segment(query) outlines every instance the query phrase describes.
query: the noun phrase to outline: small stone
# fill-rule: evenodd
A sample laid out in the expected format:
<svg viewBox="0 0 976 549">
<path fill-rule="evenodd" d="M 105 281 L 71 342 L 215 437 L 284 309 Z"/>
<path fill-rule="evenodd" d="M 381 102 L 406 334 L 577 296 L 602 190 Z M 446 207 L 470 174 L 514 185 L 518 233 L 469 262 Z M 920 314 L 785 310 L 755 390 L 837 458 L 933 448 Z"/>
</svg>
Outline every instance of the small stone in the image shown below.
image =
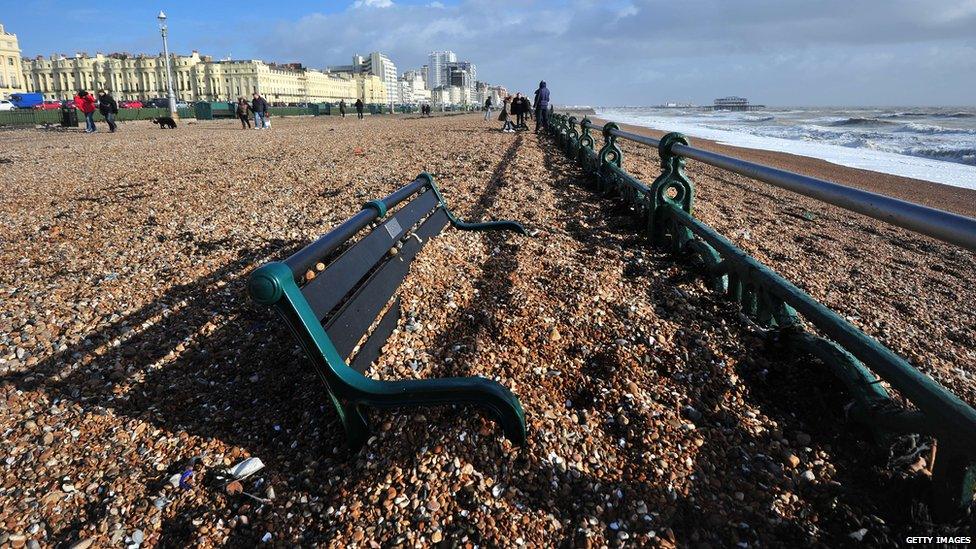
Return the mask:
<svg viewBox="0 0 976 549">
<path fill-rule="evenodd" d="M 791 468 L 797 468 L 800 463 L 801 459 L 792 453 L 787 455 L 786 459 L 787 465 Z"/>
<path fill-rule="evenodd" d="M 795 438 L 797 443 L 803 446 L 809 445 L 812 439 L 808 434 L 802 432 L 798 432 Z"/>
<path fill-rule="evenodd" d="M 310 281 L 314 279 L 316 275 L 316 273 L 312 270 L 308 270 L 305 274 L 305 279 L 306 281 Z"/>
<path fill-rule="evenodd" d="M 431 536 L 431 541 L 434 543 L 439 543 L 442 539 L 442 534 L 440 530 L 436 530 Z"/>
<path fill-rule="evenodd" d="M 176 473 L 172 475 L 168 479 L 167 483 L 174 488 L 178 488 L 180 486 L 180 482 L 182 477 L 181 473 Z"/>
<path fill-rule="evenodd" d="M 276 496 L 275 492 L 272 486 L 270 485 L 269 485 L 266 490 L 266 498 L 269 500 L 274 500 Z"/>
<path fill-rule="evenodd" d="M 316 271 L 320 271 L 318 272 L 324 271 L 326 266 L 324 263 L 320 262 L 317 262 L 315 266 Z"/>
<path fill-rule="evenodd" d="M 555 328 L 554 326 L 550 332 L 549 337 L 550 341 L 554 341 L 553 342 L 561 340 L 561 335 L 556 327 Z"/>
<path fill-rule="evenodd" d="M 239 494 L 243 492 L 243 484 L 239 481 L 236 480 L 231 482 L 227 485 L 225 489 L 228 495 L 235 495 Z"/>
<path fill-rule="evenodd" d="M 53 433 L 49 432 L 45 432 L 45 433 L 42 438 L 42 442 L 44 446 L 52 444 L 54 440 L 54 436 Z"/>
<path fill-rule="evenodd" d="M 95 539 L 94 537 L 90 537 L 78 541 L 71 545 L 70 545 L 69 549 L 87 549 L 94 544 Z"/>
<path fill-rule="evenodd" d="M 808 469 L 801 476 L 802 479 L 808 482 L 812 482 L 816 479 L 815 475 L 812 470 Z"/>
<path fill-rule="evenodd" d="M 134 544 L 142 544 L 145 538 L 144 534 L 142 530 L 136 529 L 130 536 Z"/>
<path fill-rule="evenodd" d="M 850 533 L 849 537 L 858 541 L 863 541 L 864 536 L 867 534 L 868 531 L 865 527 Z"/>
</svg>

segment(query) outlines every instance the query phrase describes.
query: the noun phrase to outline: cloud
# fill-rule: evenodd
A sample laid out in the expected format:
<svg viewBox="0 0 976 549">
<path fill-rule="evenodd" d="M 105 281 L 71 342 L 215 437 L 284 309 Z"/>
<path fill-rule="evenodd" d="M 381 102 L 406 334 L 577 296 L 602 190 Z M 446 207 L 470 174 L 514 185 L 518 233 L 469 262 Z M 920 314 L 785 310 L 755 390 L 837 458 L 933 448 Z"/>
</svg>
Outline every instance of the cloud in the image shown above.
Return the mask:
<svg viewBox="0 0 976 549">
<path fill-rule="evenodd" d="M 354 8 L 389 8 L 394 6 L 393 0 L 356 0 L 353 5 Z"/>
<path fill-rule="evenodd" d="M 708 0 L 687 0 L 677 5 L 671 0 L 544 0 L 503 6 L 486 0 L 462 0 L 458 5 L 394 3 L 389 0 L 359 0 L 353 9 L 331 14 L 313 14 L 277 25 L 261 43 L 259 51 L 272 58 L 301 60 L 313 66 L 343 63 L 353 54 L 379 50 L 391 56 L 401 71 L 421 66 L 430 50 L 450 49 L 478 66 L 479 79 L 506 85 L 512 90 L 531 91 L 541 78 L 549 81 L 555 102 L 603 104 L 650 104 L 668 99 L 706 101 L 723 94 L 742 93 L 769 104 L 872 104 L 883 98 L 910 103 L 966 103 L 976 85 L 973 61 L 965 61 L 976 43 L 976 1 L 946 0 L 929 4 L 911 0 Z M 381 6 L 365 18 L 357 11 Z"/>
</svg>

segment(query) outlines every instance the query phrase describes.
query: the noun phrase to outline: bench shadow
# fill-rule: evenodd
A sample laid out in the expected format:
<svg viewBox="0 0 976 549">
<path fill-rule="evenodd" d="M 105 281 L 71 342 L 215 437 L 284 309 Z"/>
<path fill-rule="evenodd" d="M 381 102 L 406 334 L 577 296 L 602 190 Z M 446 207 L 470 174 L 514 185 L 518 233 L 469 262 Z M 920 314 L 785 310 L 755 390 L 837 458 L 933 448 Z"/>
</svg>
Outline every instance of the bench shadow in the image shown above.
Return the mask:
<svg viewBox="0 0 976 549">
<path fill-rule="evenodd" d="M 177 452 L 176 463 L 163 464 L 177 472 L 193 455 L 193 448 L 214 440 L 228 447 L 240 447 L 263 460 L 279 479 L 305 475 L 305 463 L 291 459 L 291 444 L 329 452 L 343 444 L 341 428 L 312 371 L 270 311 L 256 308 L 246 296 L 247 275 L 254 266 L 272 258 L 283 257 L 306 244 L 298 241 L 270 240 L 258 246 L 239 249 L 239 258 L 192 282 L 175 285 L 152 303 L 93 330 L 63 350 L 52 354 L 27 370 L 0 376 L 0 384 L 9 384 L 24 392 L 45 392 L 50 399 L 78 404 L 82 414 L 101 414 L 107 409 L 124 418 L 127 430 L 144 422 L 170 436 L 182 432 L 198 440 Z M 51 539 L 62 544 L 76 540 L 79 526 L 99 522 L 108 508 L 89 509 L 85 518 L 52 530 Z M 187 521 L 169 521 L 163 536 L 189 535 L 195 530 L 185 512 L 180 514 Z M 200 249 L 208 250 L 207 242 L 200 242 Z"/>
</svg>

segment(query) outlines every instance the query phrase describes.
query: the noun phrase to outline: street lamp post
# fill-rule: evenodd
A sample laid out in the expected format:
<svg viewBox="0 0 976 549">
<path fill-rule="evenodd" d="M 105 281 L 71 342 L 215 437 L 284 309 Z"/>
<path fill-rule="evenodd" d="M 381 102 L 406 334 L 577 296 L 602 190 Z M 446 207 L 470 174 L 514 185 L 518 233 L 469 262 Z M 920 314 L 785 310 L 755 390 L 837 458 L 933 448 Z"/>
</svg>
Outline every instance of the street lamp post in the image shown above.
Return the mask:
<svg viewBox="0 0 976 549">
<path fill-rule="evenodd" d="M 167 40 L 168 30 L 166 23 L 166 16 L 164 12 L 160 11 L 157 17 L 161 33 L 163 43 L 166 75 L 167 81 L 169 109 L 172 117 L 176 120 L 177 116 L 176 98 L 174 94 Z"/>
</svg>

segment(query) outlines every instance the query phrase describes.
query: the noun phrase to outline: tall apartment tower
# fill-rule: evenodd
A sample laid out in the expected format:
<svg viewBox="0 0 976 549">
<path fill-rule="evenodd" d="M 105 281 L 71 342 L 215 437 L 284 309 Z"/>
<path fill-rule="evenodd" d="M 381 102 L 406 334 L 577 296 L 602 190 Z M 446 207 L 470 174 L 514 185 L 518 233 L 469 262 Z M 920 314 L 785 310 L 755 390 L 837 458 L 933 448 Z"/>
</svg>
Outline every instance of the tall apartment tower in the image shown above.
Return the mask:
<svg viewBox="0 0 976 549">
<path fill-rule="evenodd" d="M 433 89 L 440 86 L 449 85 L 448 79 L 447 64 L 458 61 L 454 51 L 449 51 L 432 52 L 429 54 L 428 71 L 428 80 L 427 84 L 429 89 Z"/>
<path fill-rule="evenodd" d="M 389 100 L 394 102 L 399 95 L 398 75 L 396 66 L 389 57 L 379 52 L 371 52 L 367 62 L 368 66 L 364 72 L 378 76 L 383 81 L 386 86 Z"/>
</svg>

